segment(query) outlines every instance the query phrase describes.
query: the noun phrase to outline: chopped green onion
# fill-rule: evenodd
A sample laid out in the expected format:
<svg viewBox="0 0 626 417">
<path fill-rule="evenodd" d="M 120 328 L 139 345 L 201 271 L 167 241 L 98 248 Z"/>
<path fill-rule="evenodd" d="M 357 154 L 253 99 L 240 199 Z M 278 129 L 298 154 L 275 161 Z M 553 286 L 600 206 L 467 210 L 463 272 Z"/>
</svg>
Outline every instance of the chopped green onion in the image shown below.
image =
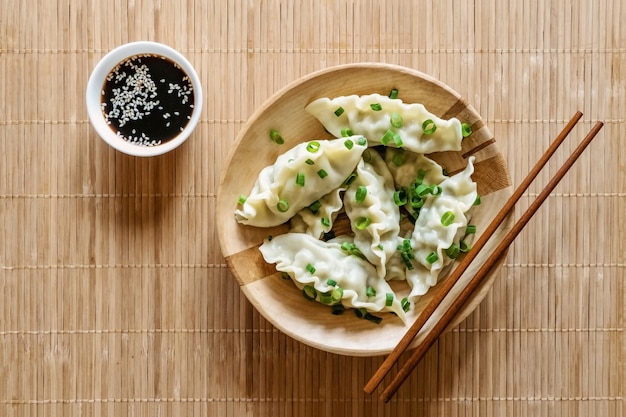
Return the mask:
<svg viewBox="0 0 626 417">
<path fill-rule="evenodd" d="M 357 139 L 357 144 L 361 146 L 365 146 L 367 145 L 367 141 L 365 137 L 361 136 Z"/>
<path fill-rule="evenodd" d="M 327 281 L 327 285 L 332 286 L 333 286 L 333 287 L 337 285 L 337 282 L 336 281 L 332 279 L 328 279 Z"/>
<path fill-rule="evenodd" d="M 341 245 L 341 249 L 350 254 L 358 257 L 362 259 L 366 258 L 365 257 L 355 244 L 351 242 L 343 242 Z"/>
<path fill-rule="evenodd" d="M 325 293 L 321 293 L 320 296 L 320 303 L 328 305 L 332 303 L 332 301 L 331 294 L 327 292 Z"/>
<path fill-rule="evenodd" d="M 308 165 L 314 165 L 315 163 L 312 159 L 308 159 L 304 162 Z"/>
<path fill-rule="evenodd" d="M 403 261 L 408 270 L 413 270 L 414 268 L 414 266 L 412 262 L 413 257 L 412 253 L 408 252 L 402 252 L 401 255 Z"/>
<path fill-rule="evenodd" d="M 371 223 L 371 219 L 367 217 L 359 217 L 355 222 L 355 226 L 356 226 L 358 230 L 363 230 L 368 227 Z"/>
<path fill-rule="evenodd" d="M 435 185 L 431 187 L 431 194 L 436 196 L 441 194 L 443 190 L 442 191 L 442 187 L 438 185 Z"/>
<path fill-rule="evenodd" d="M 475 200 L 473 204 L 474 205 L 480 205 L 481 203 L 481 199 L 480 195 L 477 195 Z"/>
<path fill-rule="evenodd" d="M 356 316 L 361 319 L 365 317 L 368 313 L 366 309 L 362 307 L 354 310 Z"/>
<path fill-rule="evenodd" d="M 410 194 L 409 199 L 410 204 L 412 208 L 417 209 L 419 209 L 423 206 L 424 202 L 424 198 L 421 197 L 417 194 Z"/>
<path fill-rule="evenodd" d="M 441 217 L 441 224 L 444 226 L 449 226 L 454 222 L 455 218 L 455 214 L 451 211 L 445 211 Z"/>
<path fill-rule="evenodd" d="M 344 142 L 345 147 L 349 150 L 351 150 L 354 146 L 354 142 L 352 140 L 348 139 Z"/>
<path fill-rule="evenodd" d="M 367 313 L 364 317 L 365 319 L 372 322 L 376 324 L 380 324 L 381 323 L 383 319 L 381 317 L 373 315 L 374 314 Z"/>
<path fill-rule="evenodd" d="M 279 212 L 283 213 L 288 211 L 289 207 L 289 205 L 287 201 L 283 199 L 280 199 L 277 204 L 277 208 Z"/>
<path fill-rule="evenodd" d="M 315 300 L 317 296 L 317 292 L 313 286 L 309 285 L 305 285 L 302 290 L 302 293 L 305 299 L 309 301 L 313 301 Z"/>
<path fill-rule="evenodd" d="M 344 109 L 342 107 L 338 107 L 334 112 L 334 113 L 337 117 L 341 116 L 344 112 Z"/>
<path fill-rule="evenodd" d="M 436 252 L 431 252 L 426 258 L 426 262 L 427 262 L 430 264 L 436 263 L 439 258 Z"/>
<path fill-rule="evenodd" d="M 321 207 L 321 202 L 318 200 L 314 202 L 309 206 L 310 211 L 314 214 L 316 214 Z"/>
<path fill-rule="evenodd" d="M 242 205 L 245 204 L 246 200 L 247 200 L 247 196 L 243 194 L 240 194 L 238 198 L 238 204 Z"/>
<path fill-rule="evenodd" d="M 393 141 L 393 137 L 395 133 L 392 130 L 388 129 L 385 133 L 380 140 L 381 144 L 387 146 L 392 139 Z"/>
<path fill-rule="evenodd" d="M 325 227 L 329 227 L 331 225 L 330 220 L 326 217 L 322 217 L 321 220 L 321 224 Z"/>
<path fill-rule="evenodd" d="M 345 311 L 345 307 L 341 304 L 335 304 L 331 306 L 331 313 L 334 315 L 340 315 L 344 313 Z"/>
<path fill-rule="evenodd" d="M 403 124 L 403 120 L 401 115 L 399 113 L 395 112 L 393 112 L 390 117 L 390 122 L 393 127 L 397 128 L 401 128 Z"/>
<path fill-rule="evenodd" d="M 442 167 L 442 175 L 447 177 L 448 175 L 449 177 L 449 174 L 446 168 Z"/>
<path fill-rule="evenodd" d="M 370 103 L 370 108 L 374 111 L 380 111 L 382 110 L 382 106 L 378 103 L 372 103 L 371 105 Z"/>
<path fill-rule="evenodd" d="M 341 136 L 344 137 L 348 137 L 353 136 L 352 130 L 349 128 L 345 128 L 341 130 Z"/>
<path fill-rule="evenodd" d="M 348 186 L 355 180 L 357 176 L 356 172 L 354 172 L 349 175 L 344 182 L 344 185 Z"/>
<path fill-rule="evenodd" d="M 427 195 L 432 193 L 432 187 L 429 186 L 424 184 L 419 184 L 415 189 L 415 193 L 420 197 L 426 197 Z"/>
<path fill-rule="evenodd" d="M 386 299 L 385 304 L 387 307 L 392 306 L 394 298 L 394 294 L 392 293 L 386 293 Z"/>
<path fill-rule="evenodd" d="M 432 134 L 436 131 L 437 127 L 433 120 L 432 119 L 428 119 L 422 123 L 422 129 L 424 133 L 424 134 L 428 135 Z"/>
<path fill-rule="evenodd" d="M 382 251 L 383 249 L 384 251 L 384 248 L 382 244 L 378 244 L 377 247 L 378 249 Z"/>
<path fill-rule="evenodd" d="M 476 226 L 474 225 L 467 225 L 465 231 L 466 235 L 473 234 L 477 233 L 476 232 Z"/>
<path fill-rule="evenodd" d="M 305 184 L 305 177 L 303 173 L 297 173 L 296 180 L 296 184 L 300 186 L 304 186 Z"/>
<path fill-rule="evenodd" d="M 317 173 L 318 176 L 323 179 L 324 178 L 328 176 L 328 174 L 324 169 L 320 169 Z"/>
<path fill-rule="evenodd" d="M 340 287 L 335 287 L 331 292 L 331 301 L 335 303 L 337 303 L 341 301 L 343 297 L 343 289 Z"/>
<path fill-rule="evenodd" d="M 376 296 L 376 291 L 373 287 L 369 286 L 366 289 L 366 293 L 367 297 L 372 297 Z"/>
<path fill-rule="evenodd" d="M 306 266 L 306 270 L 312 275 L 315 274 L 316 270 L 314 266 L 310 263 L 309 262 Z"/>
<path fill-rule="evenodd" d="M 287 280 L 291 279 L 290 275 L 286 272 L 281 272 L 281 277 L 283 280 Z"/>
<path fill-rule="evenodd" d="M 394 143 L 396 146 L 397 147 L 402 147 L 403 143 L 402 139 L 400 135 L 401 134 L 394 134 L 393 139 Z"/>
<path fill-rule="evenodd" d="M 394 192 L 394 203 L 398 206 L 402 206 L 406 204 L 407 202 L 407 194 L 405 190 L 401 189 Z"/>
<path fill-rule="evenodd" d="M 398 167 L 402 166 L 405 162 L 405 160 L 404 149 L 398 149 L 394 154 L 392 158 L 392 163 Z"/>
<path fill-rule="evenodd" d="M 462 123 L 461 127 L 463 139 L 469 136 L 472 132 L 471 126 L 470 125 L 466 123 Z"/>
<path fill-rule="evenodd" d="M 406 297 L 401 300 L 401 305 L 404 311 L 407 312 L 410 310 L 411 304 L 409 300 Z"/>
<path fill-rule="evenodd" d="M 448 248 L 446 250 L 446 254 L 449 258 L 454 259 L 455 259 L 459 256 L 460 252 L 460 250 L 459 246 L 454 243 L 452 243 L 452 245 Z"/>
<path fill-rule="evenodd" d="M 459 245 L 460 247 L 460 252 L 465 253 L 466 253 L 471 249 L 471 245 L 470 245 L 463 240 L 461 240 Z"/>
<path fill-rule="evenodd" d="M 390 90 L 389 97 L 389 98 L 393 99 L 397 99 L 398 97 L 398 90 L 394 88 Z"/>
<path fill-rule="evenodd" d="M 402 249 L 404 251 L 410 251 L 412 250 L 412 246 L 411 241 L 410 239 L 405 239 L 403 240 Z"/>
<path fill-rule="evenodd" d="M 419 169 L 417 174 L 416 183 L 418 184 L 422 184 L 426 174 L 426 171 L 422 169 Z"/>
<path fill-rule="evenodd" d="M 284 143 L 284 140 L 277 130 L 272 129 L 271 131 L 270 129 L 269 135 L 271 140 L 279 145 Z"/>
<path fill-rule="evenodd" d="M 306 147 L 307 151 L 313 153 L 317 152 L 320 148 L 321 144 L 319 142 L 315 141 L 312 141 L 308 143 Z"/>
<path fill-rule="evenodd" d="M 371 150 L 369 149 L 365 149 L 362 155 L 362 160 L 363 158 L 364 162 L 371 162 L 372 157 L 371 156 Z"/>
<path fill-rule="evenodd" d="M 362 203 L 365 199 L 367 195 L 367 188 L 364 186 L 358 186 L 357 190 L 356 191 L 355 200 L 356 198 L 357 203 Z"/>
</svg>

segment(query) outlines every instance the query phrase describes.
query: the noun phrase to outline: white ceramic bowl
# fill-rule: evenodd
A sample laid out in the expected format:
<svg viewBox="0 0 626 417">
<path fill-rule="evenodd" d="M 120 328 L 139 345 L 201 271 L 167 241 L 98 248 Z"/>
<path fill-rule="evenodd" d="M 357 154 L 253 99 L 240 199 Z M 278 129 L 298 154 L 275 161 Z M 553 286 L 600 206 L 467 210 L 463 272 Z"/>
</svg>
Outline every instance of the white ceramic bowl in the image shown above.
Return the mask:
<svg viewBox="0 0 626 417">
<path fill-rule="evenodd" d="M 124 44 L 109 52 L 98 62 L 89 79 L 86 91 L 86 103 L 90 122 L 100 137 L 112 147 L 126 154 L 143 157 L 160 155 L 170 151 L 182 144 L 190 135 L 198 123 L 201 114 L 203 98 L 201 84 L 198 76 L 192 65 L 181 53 L 166 45 L 154 42 L 142 41 Z M 120 63 L 134 56 L 144 54 L 165 57 L 178 65 L 189 78 L 193 91 L 193 107 L 187 123 L 181 131 L 168 140 L 158 145 L 148 146 L 133 144 L 119 135 L 111 127 L 107 121 L 102 108 L 102 99 L 104 86 L 108 76 Z"/>
</svg>

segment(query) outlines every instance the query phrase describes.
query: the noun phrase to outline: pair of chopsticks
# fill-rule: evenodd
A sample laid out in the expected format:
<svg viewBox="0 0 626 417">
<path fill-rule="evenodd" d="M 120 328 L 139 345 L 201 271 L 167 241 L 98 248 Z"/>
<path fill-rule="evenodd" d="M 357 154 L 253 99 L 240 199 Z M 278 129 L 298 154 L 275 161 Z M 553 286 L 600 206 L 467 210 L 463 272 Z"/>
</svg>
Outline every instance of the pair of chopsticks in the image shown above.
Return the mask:
<svg viewBox="0 0 626 417">
<path fill-rule="evenodd" d="M 578 158 L 604 125 L 598 121 L 533 202 L 529 206 L 470 281 L 416 348 L 391 382 L 383 391 L 380 398 L 386 402 L 390 400 L 421 359 L 442 333 L 492 269 L 504 255 L 510 245 Z M 441 285 L 431 300 L 395 348 L 385 360 L 363 389 L 367 393 L 372 394 L 399 358 L 405 351 L 484 246 L 512 210 L 518 201 L 582 116 L 579 110 L 563 129 L 478 239 L 471 250 L 465 255 L 452 273 Z"/>
</svg>

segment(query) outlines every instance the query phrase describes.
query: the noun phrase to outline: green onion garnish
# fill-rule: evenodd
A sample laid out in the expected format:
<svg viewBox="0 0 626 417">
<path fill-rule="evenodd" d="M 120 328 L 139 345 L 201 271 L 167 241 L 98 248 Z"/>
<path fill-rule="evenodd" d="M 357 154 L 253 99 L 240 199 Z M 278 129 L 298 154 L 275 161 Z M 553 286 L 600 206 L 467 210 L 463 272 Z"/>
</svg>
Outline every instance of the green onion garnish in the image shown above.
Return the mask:
<svg viewBox="0 0 626 417">
<path fill-rule="evenodd" d="M 337 285 L 337 282 L 336 281 L 332 279 L 328 279 L 327 281 L 327 285 L 332 286 L 333 286 L 333 287 Z"/>
<path fill-rule="evenodd" d="M 355 180 L 357 176 L 356 172 L 354 172 L 349 175 L 344 182 L 344 185 L 348 186 Z"/>
<path fill-rule="evenodd" d="M 351 150 L 354 146 L 354 142 L 352 140 L 348 139 L 344 142 L 345 147 L 349 150 Z"/>
<path fill-rule="evenodd" d="M 446 211 L 441 217 L 441 224 L 444 226 L 449 226 L 454 222 L 455 218 L 455 214 L 451 211 Z"/>
<path fill-rule="evenodd" d="M 429 186 L 424 184 L 419 184 L 415 189 L 415 194 L 419 196 L 420 197 L 425 197 L 432 192 L 432 187 Z"/>
<path fill-rule="evenodd" d="M 284 140 L 277 130 L 272 129 L 271 131 L 270 129 L 269 135 L 271 140 L 279 145 L 284 143 Z"/>
<path fill-rule="evenodd" d="M 343 297 L 343 289 L 340 287 L 335 287 L 331 292 L 331 301 L 335 303 L 336 303 L 340 302 Z"/>
<path fill-rule="evenodd" d="M 436 263 L 439 258 L 436 252 L 432 252 L 426 257 L 426 261 L 430 264 Z"/>
<path fill-rule="evenodd" d="M 366 294 L 368 297 L 372 297 L 376 296 L 376 291 L 373 287 L 369 286 L 366 289 Z"/>
<path fill-rule="evenodd" d="M 392 293 L 386 293 L 386 299 L 385 304 L 387 307 L 392 306 L 394 298 L 394 294 Z"/>
<path fill-rule="evenodd" d="M 317 173 L 318 176 L 323 179 L 324 178 L 328 176 L 328 174 L 324 169 L 320 169 Z"/>
<path fill-rule="evenodd" d="M 463 139 L 469 136 L 472 132 L 471 126 L 470 125 L 466 123 L 462 123 L 461 127 Z"/>
<path fill-rule="evenodd" d="M 365 319 L 372 322 L 376 324 L 380 324 L 382 322 L 382 318 L 378 316 L 372 315 L 374 314 L 367 313 L 364 317 Z"/>
<path fill-rule="evenodd" d="M 394 134 L 393 137 L 393 141 L 397 148 L 402 147 L 403 143 L 400 134 Z"/>
<path fill-rule="evenodd" d="M 460 248 L 460 252 L 465 253 L 467 253 L 471 248 L 471 246 L 463 240 L 461 240 L 459 244 Z"/>
<path fill-rule="evenodd" d="M 312 275 L 315 274 L 316 270 L 314 266 L 310 263 L 309 262 L 306 266 L 306 270 Z"/>
<path fill-rule="evenodd" d="M 238 198 L 238 204 L 242 205 L 245 204 L 246 200 L 247 200 L 247 196 L 243 194 L 240 194 Z"/>
<path fill-rule="evenodd" d="M 406 204 L 407 202 L 407 194 L 405 190 L 401 189 L 394 192 L 394 203 L 398 206 L 402 206 Z"/>
<path fill-rule="evenodd" d="M 355 226 L 356 226 L 358 230 L 363 230 L 368 227 L 371 223 L 371 219 L 367 217 L 359 217 L 355 222 Z"/>
<path fill-rule="evenodd" d="M 365 317 L 368 313 L 366 309 L 362 307 L 354 310 L 356 316 L 361 319 Z"/>
<path fill-rule="evenodd" d="M 410 301 L 406 297 L 401 300 L 401 305 L 404 311 L 407 312 L 410 310 L 410 305 L 411 307 Z"/>
<path fill-rule="evenodd" d="M 392 130 L 388 129 L 385 133 L 380 140 L 381 144 L 385 145 L 386 146 L 392 141 L 395 133 Z"/>
<path fill-rule="evenodd" d="M 353 136 L 352 130 L 349 128 L 343 128 L 345 129 L 341 129 L 341 136 L 344 137 L 348 137 Z"/>
<path fill-rule="evenodd" d="M 344 112 L 344 109 L 342 107 L 338 107 L 334 112 L 334 113 L 337 117 L 341 116 Z"/>
<path fill-rule="evenodd" d="M 322 217 L 320 221 L 321 221 L 321 224 L 325 227 L 329 227 L 331 225 L 330 220 L 326 217 Z"/>
<path fill-rule="evenodd" d="M 320 303 L 328 305 L 332 303 L 332 301 L 331 294 L 328 292 L 324 293 L 321 293 L 320 296 Z"/>
<path fill-rule="evenodd" d="M 414 257 L 412 253 L 408 252 L 402 252 L 401 255 L 403 261 L 408 270 L 413 270 L 414 268 L 414 264 L 413 266 L 412 260 Z"/>
<path fill-rule="evenodd" d="M 390 122 L 393 127 L 397 128 L 401 128 L 403 124 L 403 120 L 400 114 L 396 112 L 393 112 L 390 117 Z"/>
<path fill-rule="evenodd" d="M 317 292 L 313 286 L 309 285 L 305 285 L 302 290 L 302 293 L 305 299 L 309 301 L 313 301 L 315 300 L 317 296 Z"/>
<path fill-rule="evenodd" d="M 404 239 L 402 245 L 402 250 L 405 251 L 410 251 L 412 250 L 412 246 L 411 241 L 410 239 Z"/>
<path fill-rule="evenodd" d="M 394 88 L 392 89 L 391 89 L 389 94 L 389 98 L 393 99 L 397 99 L 398 97 L 398 90 Z"/>
<path fill-rule="evenodd" d="M 467 225 L 465 231 L 466 235 L 473 234 L 477 233 L 476 232 L 476 226 L 474 225 Z"/>
<path fill-rule="evenodd" d="M 431 194 L 436 196 L 441 194 L 443 190 L 442 191 L 442 187 L 438 185 L 435 185 L 431 187 Z"/>
<path fill-rule="evenodd" d="M 313 165 L 316 163 L 313 160 L 309 159 L 308 159 L 304 162 L 308 165 Z"/>
<path fill-rule="evenodd" d="M 418 184 L 422 184 L 426 174 L 426 171 L 422 169 L 419 169 L 417 174 L 416 183 Z"/>
<path fill-rule="evenodd" d="M 364 186 L 358 186 L 357 190 L 356 191 L 355 200 L 356 198 L 357 203 L 362 203 L 365 199 L 367 195 L 367 188 Z"/>
<path fill-rule="evenodd" d="M 318 200 L 314 202 L 309 206 L 310 211 L 314 214 L 316 214 L 321 207 L 321 202 Z"/>
<path fill-rule="evenodd" d="M 345 311 L 345 307 L 341 304 L 335 304 L 331 306 L 331 313 L 334 315 L 340 315 L 344 313 Z"/>
<path fill-rule="evenodd" d="M 305 184 L 305 177 L 303 173 L 297 173 L 296 178 L 296 184 L 300 186 L 304 186 Z"/>
<path fill-rule="evenodd" d="M 361 146 L 365 146 L 367 145 L 367 141 L 365 137 L 361 136 L 357 139 L 357 144 Z"/>
<path fill-rule="evenodd" d="M 307 151 L 313 153 L 317 152 L 320 148 L 320 143 L 316 141 L 311 141 L 313 142 L 309 142 L 306 147 Z"/>
<path fill-rule="evenodd" d="M 402 166 L 405 162 L 405 160 L 404 149 L 397 149 L 392 158 L 392 163 L 398 167 Z"/>
<path fill-rule="evenodd" d="M 380 111 L 382 110 L 382 106 L 378 103 L 372 103 L 371 105 L 370 103 L 370 108 L 374 111 Z"/>
<path fill-rule="evenodd" d="M 459 256 L 460 252 L 460 250 L 459 246 L 454 243 L 452 243 L 452 245 L 448 248 L 446 250 L 446 254 L 449 258 L 454 259 L 455 259 Z"/>
<path fill-rule="evenodd" d="M 432 119 L 428 119 L 422 123 L 422 129 L 424 133 L 424 134 L 428 135 L 432 134 L 436 131 L 437 127 L 433 120 Z"/>
<path fill-rule="evenodd" d="M 481 199 L 480 195 L 477 195 L 475 200 L 473 204 L 474 205 L 480 205 L 481 203 Z"/>
<path fill-rule="evenodd" d="M 286 272 L 281 272 L 281 277 L 283 280 L 287 280 L 291 279 L 290 275 Z"/>
<path fill-rule="evenodd" d="M 277 208 L 279 212 L 283 213 L 288 211 L 289 207 L 289 205 L 287 201 L 283 199 L 280 199 L 277 204 Z"/>
</svg>

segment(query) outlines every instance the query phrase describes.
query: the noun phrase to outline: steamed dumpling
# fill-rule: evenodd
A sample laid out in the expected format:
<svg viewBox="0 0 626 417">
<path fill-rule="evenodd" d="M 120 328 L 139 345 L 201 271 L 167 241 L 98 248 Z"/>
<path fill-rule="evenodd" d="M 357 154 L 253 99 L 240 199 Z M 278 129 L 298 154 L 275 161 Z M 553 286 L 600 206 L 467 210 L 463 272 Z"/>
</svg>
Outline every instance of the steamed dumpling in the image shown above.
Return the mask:
<svg viewBox="0 0 626 417">
<path fill-rule="evenodd" d="M 308 104 L 305 110 L 310 114 L 317 118 L 330 133 L 337 137 L 341 137 L 343 129 L 350 129 L 353 134 L 362 135 L 366 137 L 370 143 L 399 147 L 419 153 L 425 154 L 443 151 L 457 151 L 461 149 L 462 133 L 461 124 L 459 120 L 455 118 L 444 120 L 431 113 L 421 104 L 415 103 L 407 104 L 399 99 L 394 99 L 378 94 L 360 96 L 356 95 L 342 96 L 331 99 L 327 98 L 319 98 Z M 424 131 L 423 127 L 425 122 L 427 126 Z M 398 137 L 394 138 L 397 133 Z"/>
<path fill-rule="evenodd" d="M 274 164 L 262 169 L 252 190 L 241 207 L 235 211 L 236 220 L 243 224 L 261 227 L 272 227 L 286 222 L 299 211 L 339 187 L 353 171 L 367 146 L 367 140 L 361 136 L 354 136 L 330 140 L 320 140 L 301 143 L 278 157 Z"/>
</svg>

